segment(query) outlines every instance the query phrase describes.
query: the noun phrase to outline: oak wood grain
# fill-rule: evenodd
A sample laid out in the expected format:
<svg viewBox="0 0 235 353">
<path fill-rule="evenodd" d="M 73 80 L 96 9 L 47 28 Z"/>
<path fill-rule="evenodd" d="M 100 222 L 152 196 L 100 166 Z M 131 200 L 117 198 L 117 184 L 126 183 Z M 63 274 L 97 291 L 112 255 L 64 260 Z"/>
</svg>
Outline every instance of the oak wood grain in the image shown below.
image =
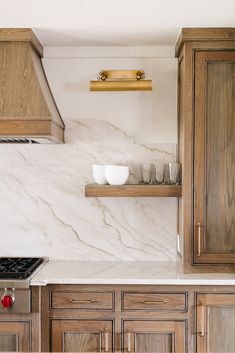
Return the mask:
<svg viewBox="0 0 235 353">
<path fill-rule="evenodd" d="M 235 230 L 235 181 L 233 177 L 235 173 L 235 141 L 234 137 L 235 129 L 235 112 L 234 97 L 235 77 L 234 73 L 235 63 L 235 52 L 209 52 L 201 51 L 196 53 L 195 86 L 195 187 L 194 191 L 195 203 L 195 221 L 194 225 L 195 233 L 195 252 L 198 246 L 197 233 L 197 223 L 199 222 L 203 225 L 202 230 L 201 249 L 202 247 L 203 257 L 194 256 L 194 263 L 210 262 L 219 263 L 235 263 L 235 242 L 234 238 Z"/>
<path fill-rule="evenodd" d="M 40 137 L 44 136 L 56 142 L 63 142 L 64 124 L 57 108 L 43 69 L 40 57 L 33 49 L 29 41 L 0 41 L 0 78 L 1 82 L 0 91 L 0 136 L 29 137 Z"/>
<path fill-rule="evenodd" d="M 0 351 L 3 352 L 7 352 L 12 350 L 16 352 L 27 352 L 31 351 L 30 342 L 30 326 L 29 322 L 12 321 L 10 322 L 0 320 Z"/>
<path fill-rule="evenodd" d="M 42 45 L 31 28 L 0 28 L 0 41 L 9 42 L 27 42 L 31 43 L 31 44 L 37 52 L 39 56 L 43 57 L 43 47 Z"/>
<path fill-rule="evenodd" d="M 181 186 L 179 185 L 123 185 L 119 186 L 105 185 L 89 184 L 85 186 L 85 196 L 88 197 L 181 197 Z"/>
<path fill-rule="evenodd" d="M 235 29 L 234 27 L 220 28 L 218 27 L 214 28 L 207 27 L 203 28 L 182 28 L 175 47 L 175 52 L 176 56 L 178 56 L 183 45 L 187 42 L 199 41 L 198 42 L 208 41 L 212 42 L 213 41 L 222 41 L 220 40 L 227 41 L 227 42 L 232 41 L 235 49 Z"/>
<path fill-rule="evenodd" d="M 113 327 L 112 321 L 90 320 L 66 320 L 63 319 L 59 320 L 52 320 L 52 352 L 101 352 L 105 351 L 105 346 L 108 345 L 109 351 L 112 351 L 113 344 L 112 343 L 112 337 Z M 108 334 L 108 344 L 105 339 L 105 337 L 105 333 Z"/>
<path fill-rule="evenodd" d="M 169 321 L 149 321 L 143 320 L 139 321 L 135 320 L 133 321 L 124 321 L 124 349 L 126 352 L 128 345 L 128 333 L 130 336 L 130 344 L 131 352 L 135 352 L 137 353 L 142 352 L 151 353 L 155 352 L 168 353 L 185 353 L 185 338 L 186 334 L 185 329 L 185 322 Z"/>
<path fill-rule="evenodd" d="M 167 310 L 180 311 L 186 311 L 187 309 L 186 297 L 186 293 L 155 293 L 135 293 L 123 292 L 123 310 L 140 310 L 163 311 Z"/>
<path fill-rule="evenodd" d="M 205 172 L 205 166 L 202 162 L 202 159 L 194 155 L 194 151 L 198 148 L 193 143 L 201 144 L 203 136 L 200 141 L 195 134 L 195 127 L 206 138 L 206 124 L 200 120 L 205 119 L 208 107 L 204 111 L 204 103 L 207 107 L 209 100 L 211 109 L 216 109 L 212 102 L 218 97 L 222 97 L 222 101 L 214 103 L 224 109 L 223 113 L 232 109 L 234 112 L 234 100 L 231 99 L 231 95 L 233 91 L 232 84 L 225 83 L 226 89 L 219 88 L 220 95 L 215 93 L 214 99 L 211 88 L 215 91 L 216 75 L 215 70 L 209 69 L 210 73 L 210 80 L 205 79 L 206 63 L 202 64 L 198 61 L 198 55 L 202 52 L 207 53 L 213 56 L 210 62 L 214 60 L 223 62 L 220 52 L 233 53 L 235 52 L 234 28 L 218 28 L 200 29 L 196 28 L 183 30 L 179 38 L 176 48 L 176 54 L 179 58 L 178 97 L 179 145 L 179 160 L 182 165 L 182 197 L 179 201 L 178 219 L 178 230 L 183 239 L 183 245 L 182 258 L 185 272 L 234 272 L 235 269 L 233 257 L 233 253 L 228 251 L 229 247 L 233 248 L 232 241 L 230 244 L 227 230 L 223 232 L 220 245 L 218 237 L 214 240 L 211 234 L 211 242 L 217 247 L 218 251 L 214 252 L 205 252 L 199 257 L 197 257 L 198 244 L 197 233 L 197 222 L 201 222 L 201 220 L 195 220 L 194 208 L 202 215 L 204 210 L 194 198 L 203 195 L 208 198 L 207 194 L 202 194 L 203 183 L 197 182 L 196 187 L 194 184 L 199 174 Z M 234 224 L 232 208 L 233 200 L 233 177 L 228 180 L 229 187 L 226 192 L 225 185 L 227 178 L 224 174 L 224 183 L 219 193 L 226 193 L 230 195 L 230 204 L 228 212 L 228 204 L 225 200 L 225 205 L 223 219 L 227 218 L 226 227 L 232 229 Z M 206 248 L 205 229 L 202 229 L 202 239 L 200 245 L 204 251 Z M 224 118 L 222 120 L 225 128 L 229 119 L 230 119 L 230 127 L 227 131 L 233 131 L 234 127 L 231 128 L 231 121 L 235 122 L 233 117 L 232 121 L 230 112 L 230 118 Z M 233 153 L 234 149 L 233 144 L 235 140 L 228 139 L 232 149 L 226 147 L 234 161 Z M 218 182 L 213 192 L 213 186 L 210 182 L 210 194 L 214 196 L 216 188 L 218 190 Z M 208 85 L 210 85 L 210 100 L 206 98 L 208 90 Z M 230 103 L 225 107 L 225 102 L 230 96 Z M 222 247 L 227 248 L 226 253 L 221 252 Z M 209 201 L 212 209 L 213 196 Z M 233 80 L 233 72 L 228 79 Z M 210 130 L 211 135 L 213 134 L 214 126 Z M 214 216 L 218 215 L 220 211 L 214 212 Z M 214 119 L 219 114 L 217 109 Z M 221 133 L 222 133 L 221 139 L 224 135 L 224 128 Z M 196 104 L 197 99 L 202 103 Z M 213 203 L 214 209 L 216 208 L 216 203 Z M 219 85 L 219 81 L 217 77 L 217 86 Z M 228 94 L 229 84 L 231 90 Z M 227 93 L 227 99 L 223 94 Z M 211 112 L 211 120 L 214 116 Z M 212 215 L 210 217 L 212 223 L 213 222 Z M 210 248 L 212 244 L 207 243 Z M 198 72 L 199 65 L 202 65 Z M 198 161 L 193 161 L 195 157 Z M 208 174 L 211 178 L 213 174 Z M 231 162 L 232 166 L 233 171 L 233 162 Z M 198 166 L 196 171 L 195 165 Z M 204 73 L 199 75 L 199 72 Z M 211 227 L 214 227 L 211 222 Z"/>
<path fill-rule="evenodd" d="M 113 310 L 114 295 L 113 292 L 109 292 L 87 291 L 53 291 L 51 295 L 51 309 L 63 309 L 68 308 L 72 309 L 89 310 Z"/>
<path fill-rule="evenodd" d="M 207 293 L 205 294 L 197 294 L 197 353 L 218 353 L 222 352 L 231 353 L 235 352 L 235 340 L 234 336 L 235 322 L 235 294 L 216 294 Z M 201 334 L 202 330 L 204 331 L 204 335 Z"/>
</svg>

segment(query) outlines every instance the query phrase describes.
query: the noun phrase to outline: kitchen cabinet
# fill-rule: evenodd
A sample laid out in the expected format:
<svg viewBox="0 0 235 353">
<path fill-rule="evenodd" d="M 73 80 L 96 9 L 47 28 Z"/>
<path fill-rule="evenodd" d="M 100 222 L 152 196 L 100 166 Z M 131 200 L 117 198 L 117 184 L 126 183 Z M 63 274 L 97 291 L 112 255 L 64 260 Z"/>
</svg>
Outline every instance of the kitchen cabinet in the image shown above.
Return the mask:
<svg viewBox="0 0 235 353">
<path fill-rule="evenodd" d="M 40 322 L 39 303 L 41 299 L 40 296 L 40 291 L 38 287 L 34 287 L 30 290 L 32 291 L 31 302 L 31 312 L 27 314 L 23 313 L 16 313 L 9 311 L 4 312 L 4 309 L 1 309 L 0 318 L 0 352 L 38 352 L 40 349 Z M 21 296 L 17 296 L 18 305 L 24 299 L 24 295 L 28 294 L 24 294 Z"/>
<path fill-rule="evenodd" d="M 149 353 L 169 353 L 173 352 L 178 353 L 185 353 L 185 322 L 174 321 L 138 320 L 134 320 L 132 321 L 128 320 L 124 322 L 124 351 L 138 353 L 144 352 Z"/>
<path fill-rule="evenodd" d="M 1 318 L 0 325 L 0 352 L 29 352 L 31 351 L 30 346 L 30 322 L 24 321 L 2 321 L 2 319 Z"/>
<path fill-rule="evenodd" d="M 208 352 L 219 353 L 223 352 L 232 353 L 235 351 L 235 338 L 234 334 L 235 328 L 235 294 L 214 294 L 197 294 L 197 353 L 210 353 Z"/>
<path fill-rule="evenodd" d="M 230 353 L 235 352 L 235 286 L 191 285 L 73 285 L 58 285 L 41 286 L 41 306 L 42 352 L 115 352 L 148 353 L 217 353 L 223 352 Z"/>
<path fill-rule="evenodd" d="M 179 202 L 179 233 L 183 238 L 184 245 L 183 254 L 183 259 L 186 271 L 235 271 L 235 181 L 234 177 L 235 171 L 235 80 L 235 29 L 183 29 L 176 47 L 176 55 L 179 59 L 179 160 L 182 165 L 182 198 Z"/>
<path fill-rule="evenodd" d="M 42 288 L 42 351 L 63 352 L 114 352 L 173 353 L 182 353 L 186 351 L 187 333 L 187 292 L 172 287 L 144 286 L 82 285 L 52 285 Z"/>
<path fill-rule="evenodd" d="M 112 321 L 91 320 L 80 320 L 75 319 L 71 320 L 52 320 L 52 351 L 55 352 L 113 352 L 113 345 L 112 340 L 113 332 Z"/>
</svg>

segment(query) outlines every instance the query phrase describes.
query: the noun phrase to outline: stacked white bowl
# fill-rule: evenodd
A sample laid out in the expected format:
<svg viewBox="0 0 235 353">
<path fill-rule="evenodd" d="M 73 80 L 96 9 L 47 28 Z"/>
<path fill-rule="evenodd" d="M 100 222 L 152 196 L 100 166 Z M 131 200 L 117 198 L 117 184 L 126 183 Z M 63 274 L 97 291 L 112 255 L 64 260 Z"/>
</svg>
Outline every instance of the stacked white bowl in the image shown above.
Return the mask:
<svg viewBox="0 0 235 353">
<path fill-rule="evenodd" d="M 129 175 L 129 167 L 127 166 L 113 165 L 101 165 L 93 164 L 93 177 L 96 183 L 102 185 L 108 184 L 113 185 L 123 185 L 127 182 Z"/>
</svg>

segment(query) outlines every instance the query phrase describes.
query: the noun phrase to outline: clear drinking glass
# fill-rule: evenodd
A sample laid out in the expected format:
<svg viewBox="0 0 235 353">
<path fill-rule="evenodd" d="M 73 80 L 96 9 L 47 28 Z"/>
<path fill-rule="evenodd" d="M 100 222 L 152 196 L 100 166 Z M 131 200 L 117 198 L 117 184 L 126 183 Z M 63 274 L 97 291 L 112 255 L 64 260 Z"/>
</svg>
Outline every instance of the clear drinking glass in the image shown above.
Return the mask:
<svg viewBox="0 0 235 353">
<path fill-rule="evenodd" d="M 165 164 L 160 163 L 156 163 L 158 164 L 155 164 L 155 180 L 157 184 L 162 184 L 164 181 L 165 168 Z"/>
<path fill-rule="evenodd" d="M 168 164 L 169 170 L 169 183 L 172 184 L 178 184 L 179 182 L 179 178 L 180 164 L 178 163 L 170 163 Z"/>
<path fill-rule="evenodd" d="M 154 167 L 152 163 L 144 163 L 146 162 L 139 164 L 140 176 L 140 183 L 145 184 L 153 184 L 154 182 Z"/>
</svg>

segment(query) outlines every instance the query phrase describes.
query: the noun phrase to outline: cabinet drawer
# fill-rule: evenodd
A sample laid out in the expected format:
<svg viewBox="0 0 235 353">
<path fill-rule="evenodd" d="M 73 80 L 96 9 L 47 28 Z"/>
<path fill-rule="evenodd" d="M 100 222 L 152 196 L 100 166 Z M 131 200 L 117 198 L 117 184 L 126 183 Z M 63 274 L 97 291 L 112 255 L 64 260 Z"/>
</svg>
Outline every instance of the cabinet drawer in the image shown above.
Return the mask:
<svg viewBox="0 0 235 353">
<path fill-rule="evenodd" d="M 158 311 L 162 310 L 187 311 L 187 293 L 178 293 L 156 292 L 148 292 L 143 293 L 133 292 L 122 292 L 122 311 L 135 310 L 145 310 Z"/>
<path fill-rule="evenodd" d="M 103 292 L 81 291 L 53 291 L 51 294 L 51 309 L 80 309 L 91 310 L 89 309 L 98 310 L 113 310 L 114 304 L 114 296 L 113 292 Z"/>
</svg>

